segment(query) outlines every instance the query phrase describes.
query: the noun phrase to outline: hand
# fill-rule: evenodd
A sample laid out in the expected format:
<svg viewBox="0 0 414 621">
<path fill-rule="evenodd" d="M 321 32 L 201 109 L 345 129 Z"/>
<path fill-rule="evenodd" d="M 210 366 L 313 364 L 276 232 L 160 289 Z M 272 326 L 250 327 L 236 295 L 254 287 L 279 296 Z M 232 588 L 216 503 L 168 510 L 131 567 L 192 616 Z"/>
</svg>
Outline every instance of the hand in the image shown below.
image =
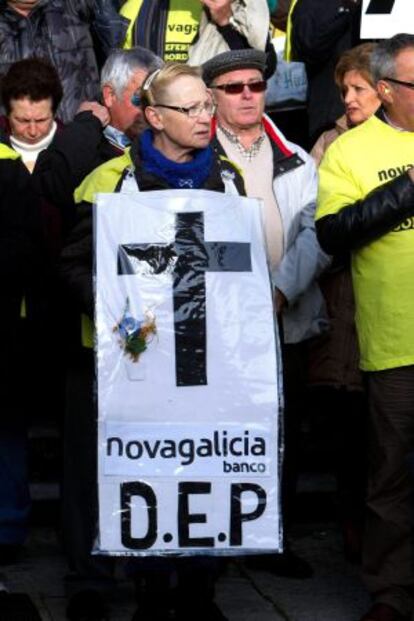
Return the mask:
<svg viewBox="0 0 414 621">
<path fill-rule="evenodd" d="M 97 118 L 98 118 L 102 125 L 102 127 L 106 127 L 110 121 L 110 117 L 108 109 L 104 106 L 95 101 L 85 101 L 80 104 L 77 112 L 90 111 Z"/>
<path fill-rule="evenodd" d="M 287 305 L 287 299 L 283 293 L 278 289 L 276 288 L 274 293 L 274 297 L 273 302 L 276 314 L 279 316 Z"/>
<path fill-rule="evenodd" d="M 414 183 L 414 168 L 410 168 L 408 172 L 410 178 L 413 183 Z"/>
<path fill-rule="evenodd" d="M 216 25 L 220 26 L 224 26 L 229 24 L 230 18 L 232 15 L 231 3 L 232 5 L 233 0 L 201 0 L 201 2 L 209 11 L 211 19 Z"/>
</svg>

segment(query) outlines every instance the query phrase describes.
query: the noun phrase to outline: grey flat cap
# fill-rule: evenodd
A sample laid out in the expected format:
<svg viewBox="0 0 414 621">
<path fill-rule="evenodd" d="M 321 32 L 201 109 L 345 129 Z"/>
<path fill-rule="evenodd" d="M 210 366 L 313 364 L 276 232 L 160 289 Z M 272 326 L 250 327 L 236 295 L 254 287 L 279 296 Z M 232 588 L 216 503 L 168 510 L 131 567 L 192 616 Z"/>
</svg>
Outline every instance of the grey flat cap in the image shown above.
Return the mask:
<svg viewBox="0 0 414 621">
<path fill-rule="evenodd" d="M 228 72 L 240 69 L 250 68 L 257 69 L 264 74 L 266 67 L 267 54 L 263 51 L 252 49 L 241 49 L 237 50 L 232 50 L 219 54 L 207 61 L 202 66 L 202 73 L 205 84 L 210 85 L 216 77 Z"/>
</svg>

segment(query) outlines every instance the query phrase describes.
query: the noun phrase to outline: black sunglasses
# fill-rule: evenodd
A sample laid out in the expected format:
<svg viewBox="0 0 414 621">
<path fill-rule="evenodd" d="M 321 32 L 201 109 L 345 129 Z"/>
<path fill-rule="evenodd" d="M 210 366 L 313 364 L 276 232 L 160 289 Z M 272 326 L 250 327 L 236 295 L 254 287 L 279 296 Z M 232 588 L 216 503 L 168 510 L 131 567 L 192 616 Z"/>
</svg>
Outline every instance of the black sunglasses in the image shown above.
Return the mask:
<svg viewBox="0 0 414 621">
<path fill-rule="evenodd" d="M 267 84 L 265 80 L 256 81 L 247 83 L 241 82 L 236 82 L 218 85 L 211 85 L 210 88 L 215 89 L 223 90 L 227 94 L 241 94 L 246 86 L 252 93 L 258 93 L 262 92 L 266 90 Z"/>
<path fill-rule="evenodd" d="M 382 78 L 382 79 L 398 85 L 404 86 L 410 89 L 413 89 L 414 91 L 414 83 L 400 80 L 388 77 L 387 77 Z"/>
</svg>

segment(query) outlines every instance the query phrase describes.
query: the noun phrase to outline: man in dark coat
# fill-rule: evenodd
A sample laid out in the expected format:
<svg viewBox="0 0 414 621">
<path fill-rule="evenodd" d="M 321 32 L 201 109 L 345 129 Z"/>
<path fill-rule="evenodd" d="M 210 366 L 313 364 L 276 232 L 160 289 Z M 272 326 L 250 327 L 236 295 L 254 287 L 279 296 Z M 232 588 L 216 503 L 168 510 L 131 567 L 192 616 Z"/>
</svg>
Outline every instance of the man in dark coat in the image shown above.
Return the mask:
<svg viewBox="0 0 414 621">
<path fill-rule="evenodd" d="M 298 0 L 292 14 L 292 43 L 294 58 L 305 63 L 307 73 L 309 89 L 308 94 L 308 108 L 310 144 L 314 144 L 324 130 L 334 127 L 336 119 L 343 113 L 343 104 L 334 80 L 334 70 L 340 55 L 345 51 L 359 44 L 360 40 L 359 35 L 361 11 L 361 0 Z"/>
</svg>

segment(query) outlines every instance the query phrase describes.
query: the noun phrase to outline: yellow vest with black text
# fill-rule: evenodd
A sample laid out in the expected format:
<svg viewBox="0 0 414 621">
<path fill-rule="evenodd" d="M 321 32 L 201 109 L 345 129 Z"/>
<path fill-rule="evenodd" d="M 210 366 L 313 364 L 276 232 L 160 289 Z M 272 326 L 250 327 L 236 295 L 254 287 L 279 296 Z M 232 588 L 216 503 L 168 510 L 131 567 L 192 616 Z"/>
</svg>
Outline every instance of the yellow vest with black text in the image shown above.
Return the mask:
<svg viewBox="0 0 414 621">
<path fill-rule="evenodd" d="M 411 217 L 384 235 L 352 253 L 352 274 L 356 303 L 356 321 L 361 353 L 360 367 L 366 371 L 376 371 L 414 364 L 414 217 Z M 319 168 L 320 181 L 316 219 L 339 212 L 344 207 L 364 199 L 370 191 L 404 173 L 414 165 L 414 132 L 406 132 L 395 129 L 373 115 L 369 120 L 339 137 L 328 149 Z"/>
<path fill-rule="evenodd" d="M 168 17 L 166 26 L 164 62 L 187 62 L 188 58 L 188 51 L 198 31 L 201 16 L 203 8 L 202 3 L 198 0 L 170 0 L 169 5 Z M 142 0 L 127 0 L 120 10 L 120 14 L 127 18 L 130 22 L 123 46 L 124 49 L 130 49 L 133 45 L 133 31 L 136 23 L 139 18 L 139 14 L 142 4 Z"/>
</svg>

